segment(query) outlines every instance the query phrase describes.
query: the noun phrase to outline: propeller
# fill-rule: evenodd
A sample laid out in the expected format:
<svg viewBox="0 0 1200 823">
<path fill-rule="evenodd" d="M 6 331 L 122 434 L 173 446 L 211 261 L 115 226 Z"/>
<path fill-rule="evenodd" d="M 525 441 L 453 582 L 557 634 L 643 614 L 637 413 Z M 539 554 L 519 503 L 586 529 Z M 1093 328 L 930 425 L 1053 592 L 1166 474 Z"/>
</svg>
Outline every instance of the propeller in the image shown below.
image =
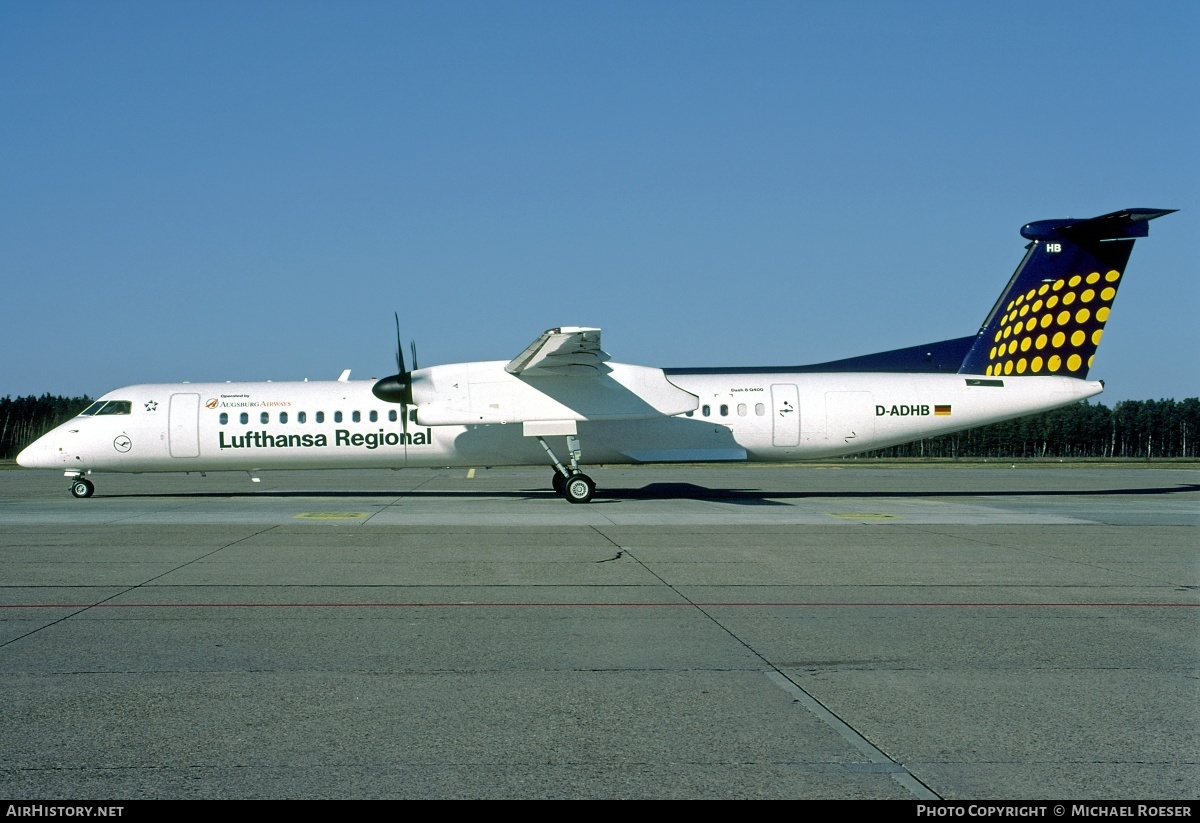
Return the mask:
<svg viewBox="0 0 1200 823">
<path fill-rule="evenodd" d="M 394 375 L 380 379 L 372 386 L 372 393 L 379 399 L 385 402 L 401 404 L 401 408 L 404 430 L 407 431 L 408 413 L 408 406 L 413 403 L 411 380 L 411 372 L 407 370 L 404 360 L 400 331 L 398 313 L 395 313 L 396 333 L 396 361 L 398 373 Z M 417 367 L 416 347 L 414 340 L 411 346 L 414 371 Z"/>
</svg>

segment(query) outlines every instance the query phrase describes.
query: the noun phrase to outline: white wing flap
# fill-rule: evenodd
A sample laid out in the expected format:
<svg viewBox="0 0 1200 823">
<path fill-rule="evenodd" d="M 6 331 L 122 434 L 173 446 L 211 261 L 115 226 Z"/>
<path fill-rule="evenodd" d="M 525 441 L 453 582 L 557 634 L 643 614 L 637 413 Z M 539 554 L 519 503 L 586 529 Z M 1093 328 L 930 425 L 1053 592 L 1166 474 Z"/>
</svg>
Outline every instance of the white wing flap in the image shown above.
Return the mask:
<svg viewBox="0 0 1200 823">
<path fill-rule="evenodd" d="M 519 355 L 505 366 L 505 371 L 511 374 L 529 377 L 578 374 L 582 376 L 607 373 L 610 369 L 603 364 L 611 358 L 600 348 L 601 330 L 597 328 L 575 327 L 561 327 L 545 331 Z"/>
</svg>

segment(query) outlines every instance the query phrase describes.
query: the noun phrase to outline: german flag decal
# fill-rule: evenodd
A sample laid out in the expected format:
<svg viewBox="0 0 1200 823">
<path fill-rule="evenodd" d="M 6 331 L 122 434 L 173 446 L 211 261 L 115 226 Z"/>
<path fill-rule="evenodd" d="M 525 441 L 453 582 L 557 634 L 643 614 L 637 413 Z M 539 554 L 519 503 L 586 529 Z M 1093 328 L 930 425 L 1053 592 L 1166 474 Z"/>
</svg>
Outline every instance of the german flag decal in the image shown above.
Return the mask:
<svg viewBox="0 0 1200 823">
<path fill-rule="evenodd" d="M 951 415 L 951 405 L 934 405 L 934 416 L 947 416 Z"/>
</svg>

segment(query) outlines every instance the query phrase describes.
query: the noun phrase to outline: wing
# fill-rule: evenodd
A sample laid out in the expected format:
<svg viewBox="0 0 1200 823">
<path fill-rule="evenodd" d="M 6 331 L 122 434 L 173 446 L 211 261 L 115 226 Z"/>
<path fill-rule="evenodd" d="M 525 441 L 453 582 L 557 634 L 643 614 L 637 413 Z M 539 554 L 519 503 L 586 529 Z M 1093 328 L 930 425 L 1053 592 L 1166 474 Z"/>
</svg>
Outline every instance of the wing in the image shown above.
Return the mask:
<svg viewBox="0 0 1200 823">
<path fill-rule="evenodd" d="M 560 327 L 545 331 L 519 355 L 505 366 L 505 372 L 524 377 L 557 376 L 594 376 L 607 373 L 612 370 L 604 364 L 610 359 L 608 354 L 601 349 L 601 330 L 597 328 L 575 327 Z"/>
</svg>

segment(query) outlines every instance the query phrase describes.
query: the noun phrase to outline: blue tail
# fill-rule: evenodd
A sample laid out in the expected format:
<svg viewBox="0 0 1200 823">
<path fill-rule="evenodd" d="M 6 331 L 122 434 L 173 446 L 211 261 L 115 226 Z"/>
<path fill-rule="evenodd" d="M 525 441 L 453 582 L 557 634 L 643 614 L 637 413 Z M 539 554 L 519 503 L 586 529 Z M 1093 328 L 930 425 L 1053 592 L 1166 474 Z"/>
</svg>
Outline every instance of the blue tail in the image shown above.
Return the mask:
<svg viewBox="0 0 1200 823">
<path fill-rule="evenodd" d="M 959 369 L 959 374 L 994 375 L 1054 375 L 1086 378 L 1136 238 L 1148 236 L 1148 222 L 1175 210 L 1129 209 L 1089 219 L 1044 220 L 1025 225 L 1020 233 L 1031 241 L 1026 255 L 981 328 Z"/>
</svg>

